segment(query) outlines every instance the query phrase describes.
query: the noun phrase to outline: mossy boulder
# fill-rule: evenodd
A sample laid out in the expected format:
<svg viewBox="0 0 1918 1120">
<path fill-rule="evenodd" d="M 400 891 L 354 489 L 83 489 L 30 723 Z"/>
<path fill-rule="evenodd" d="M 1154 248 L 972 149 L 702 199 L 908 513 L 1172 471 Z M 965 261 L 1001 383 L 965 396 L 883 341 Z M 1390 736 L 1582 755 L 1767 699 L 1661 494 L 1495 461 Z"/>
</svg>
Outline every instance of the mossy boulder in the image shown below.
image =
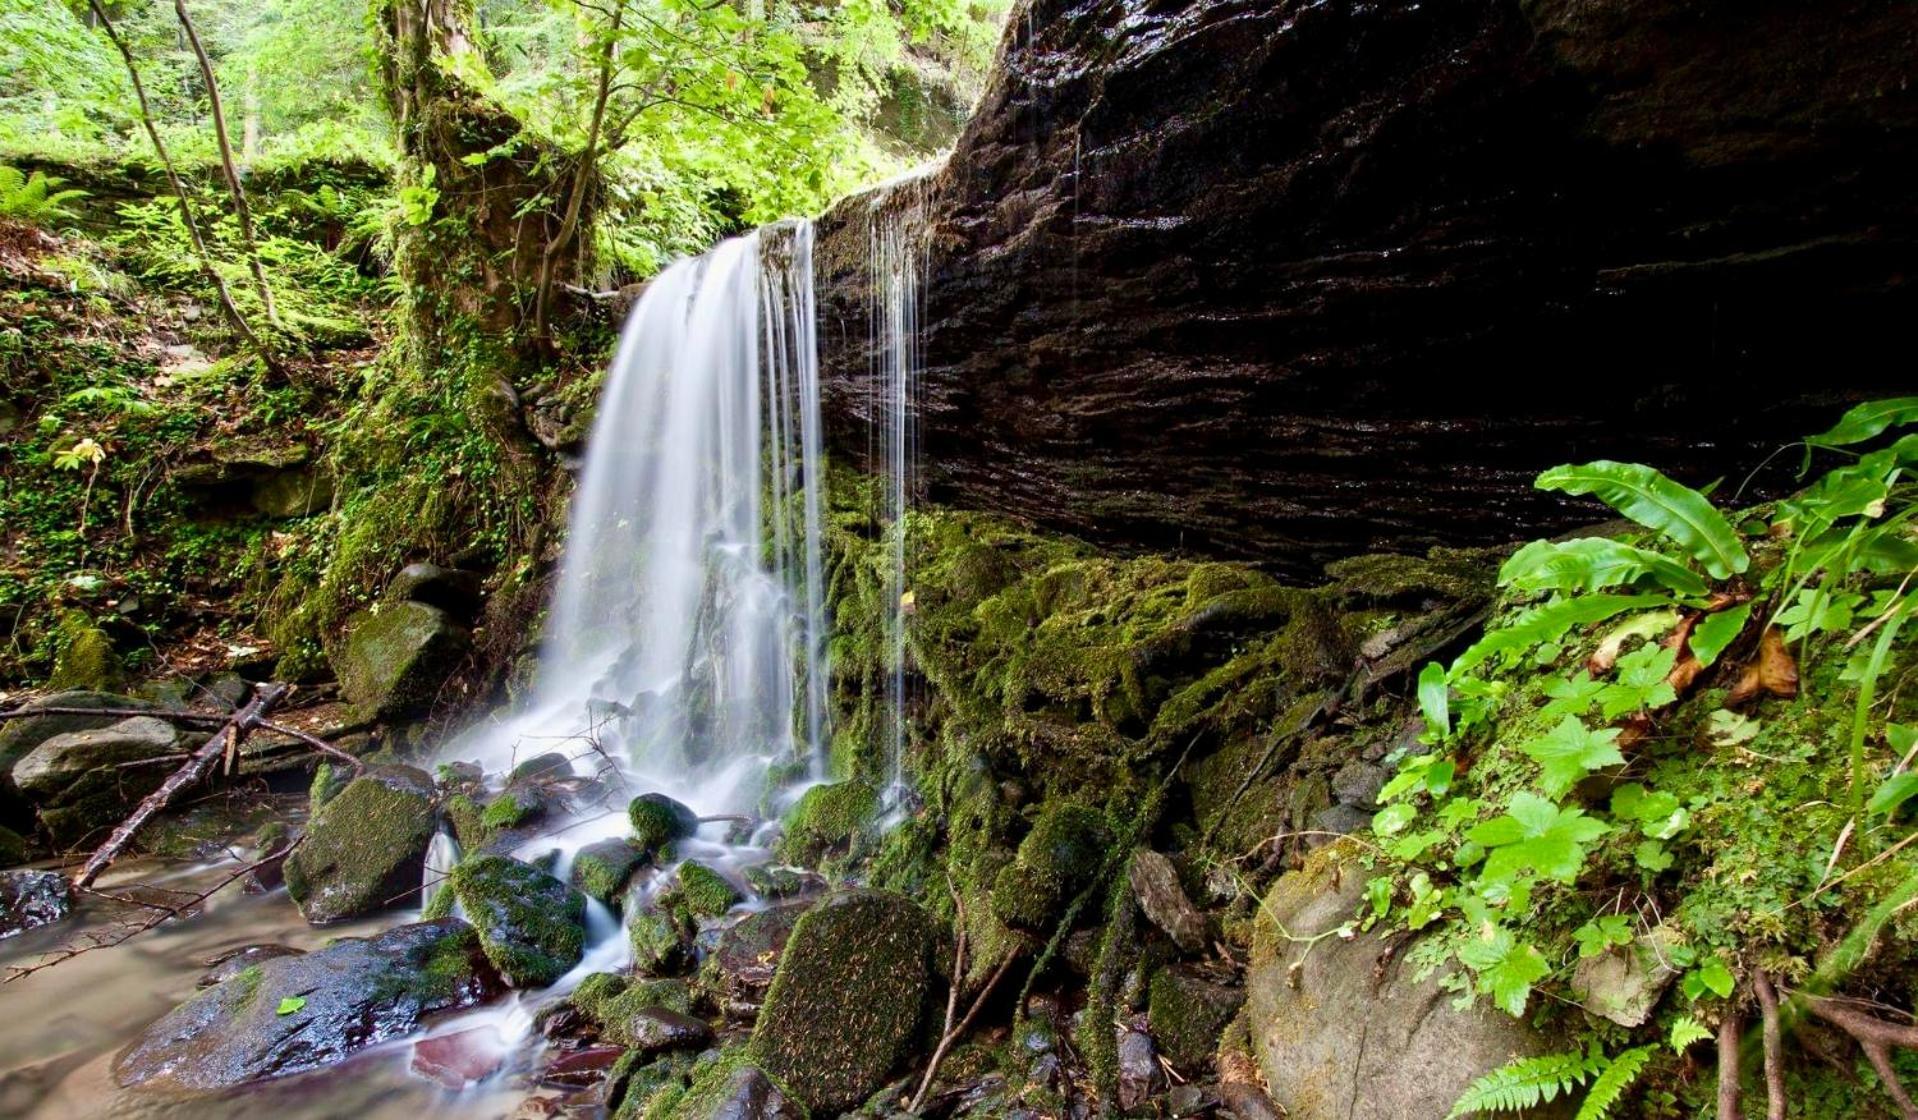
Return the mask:
<svg viewBox="0 0 1918 1120">
<path fill-rule="evenodd" d="M 471 650 L 470 635 L 439 608 L 416 602 L 384 604 L 379 609 L 359 612 L 348 621 L 348 638 L 334 666 L 346 698 L 381 720 L 398 720 L 425 714 L 430 709 L 442 685 Z"/>
<path fill-rule="evenodd" d="M 931 990 L 937 934 L 931 918 L 916 904 L 902 896 L 871 890 L 844 890 L 825 897 L 800 919 L 793 931 L 753 1033 L 748 1053 L 753 1063 L 785 1085 L 810 1109 L 828 1114 L 850 1110 L 876 1091 L 910 1055 Z"/>
<path fill-rule="evenodd" d="M 1224 1031 L 1244 1003 L 1244 990 L 1229 987 L 1178 968 L 1161 968 L 1153 974 L 1148 990 L 1148 1027 L 1160 1050 L 1181 1070 L 1192 1075 L 1202 1074 L 1212 1060 Z"/>
<path fill-rule="evenodd" d="M 633 829 L 633 841 L 644 851 L 655 855 L 669 845 L 696 834 L 699 824 L 697 814 L 687 806 L 663 794 L 647 793 L 633 799 L 628 808 L 629 819 Z"/>
<path fill-rule="evenodd" d="M 464 922 L 450 919 L 403 926 L 366 939 L 348 938 L 310 953 L 260 960 L 190 999 L 145 1030 L 114 1062 L 113 1073 L 120 1086 L 191 1092 L 212 1092 L 331 1065 L 366 1047 L 418 1030 L 428 1016 L 473 1006 L 499 993 L 499 979 L 481 952 L 476 932 Z"/>
<path fill-rule="evenodd" d="M 993 884 L 992 903 L 994 911 L 1010 927 L 1032 931 L 1048 931 L 1074 896 L 1092 883 L 1104 862 L 1110 840 L 1106 817 L 1100 811 L 1079 803 L 1064 801 L 1046 805 L 1019 846 L 1015 859 L 999 871 Z"/>
<path fill-rule="evenodd" d="M 68 732 L 47 738 L 14 765 L 12 777 L 21 795 L 33 805 L 47 834 L 57 847 L 75 846 L 100 839 L 144 797 L 162 784 L 171 768 L 162 762 L 154 765 L 125 765 L 156 762 L 178 752 L 182 743 L 178 730 L 166 720 L 143 716 L 123 720 L 98 729 Z"/>
<path fill-rule="evenodd" d="M 879 795 L 873 787 L 859 780 L 815 786 L 806 792 L 785 816 L 779 850 L 782 858 L 799 865 L 814 866 L 829 853 L 845 849 L 875 816 L 879 806 Z"/>
<path fill-rule="evenodd" d="M 718 918 L 744 899 L 743 894 L 730 880 L 704 863 L 689 860 L 679 865 L 674 874 L 674 881 L 659 897 L 659 908 L 678 913 L 685 919 Z"/>
<path fill-rule="evenodd" d="M 694 958 L 694 929 L 690 921 L 678 914 L 659 908 L 643 909 L 635 907 L 627 923 L 628 936 L 632 946 L 634 970 L 641 975 L 654 976 L 674 975 L 687 970 Z"/>
<path fill-rule="evenodd" d="M 645 855 L 628 839 L 613 838 L 582 847 L 575 855 L 570 874 L 571 884 L 586 895 L 610 907 L 617 907 L 626 886 L 634 874 L 645 862 Z"/>
<path fill-rule="evenodd" d="M 547 752 L 518 763 L 509 774 L 506 784 L 509 788 L 552 781 L 572 777 L 574 773 L 573 763 L 566 756 L 557 752 Z"/>
<path fill-rule="evenodd" d="M 304 840 L 286 860 L 285 875 L 289 893 L 309 922 L 321 925 L 396 905 L 411 904 L 421 886 L 425 856 L 436 828 L 433 781 L 424 771 L 404 766 L 373 766 L 366 769 L 313 815 Z"/>
<path fill-rule="evenodd" d="M 336 765 L 331 761 L 321 761 L 316 768 L 309 788 L 309 812 L 316 813 L 346 788 L 353 776 L 351 770 L 341 765 Z"/>
<path fill-rule="evenodd" d="M 760 1067 L 734 1057 L 709 1063 L 697 1069 L 691 1085 L 672 1102 L 669 1115 L 676 1120 L 806 1120 L 809 1113 L 779 1080 Z M 655 1114 L 649 1109 L 648 1120 Z"/>
<path fill-rule="evenodd" d="M 546 808 L 545 800 L 531 789 L 510 787 L 486 803 L 481 811 L 480 820 L 483 829 L 489 836 L 529 824 L 544 815 Z"/>
<path fill-rule="evenodd" d="M 113 692 L 123 683 L 124 673 L 111 638 L 82 612 L 70 611 L 62 616 L 57 628 L 57 647 L 53 668 L 46 684 L 49 689 Z"/>
<path fill-rule="evenodd" d="M 463 910 L 478 931 L 485 954 L 514 987 L 548 986 L 580 962 L 585 947 L 586 896 L 532 865 L 500 855 L 480 855 L 463 860 L 451 873 L 449 883 Z"/>
</svg>

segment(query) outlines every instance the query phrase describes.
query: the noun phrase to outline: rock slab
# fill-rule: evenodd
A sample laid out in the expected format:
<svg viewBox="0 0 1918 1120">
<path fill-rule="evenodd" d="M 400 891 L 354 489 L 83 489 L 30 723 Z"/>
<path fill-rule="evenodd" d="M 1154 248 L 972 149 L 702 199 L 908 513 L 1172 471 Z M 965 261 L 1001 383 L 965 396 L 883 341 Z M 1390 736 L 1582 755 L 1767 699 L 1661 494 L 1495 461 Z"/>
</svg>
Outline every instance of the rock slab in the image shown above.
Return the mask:
<svg viewBox="0 0 1918 1120">
<path fill-rule="evenodd" d="M 436 827 L 433 809 L 434 786 L 430 775 L 411 766 L 370 766 L 313 814 L 303 841 L 285 861 L 284 872 L 289 892 L 309 923 L 323 924 L 418 900 L 426 854 Z"/>
</svg>

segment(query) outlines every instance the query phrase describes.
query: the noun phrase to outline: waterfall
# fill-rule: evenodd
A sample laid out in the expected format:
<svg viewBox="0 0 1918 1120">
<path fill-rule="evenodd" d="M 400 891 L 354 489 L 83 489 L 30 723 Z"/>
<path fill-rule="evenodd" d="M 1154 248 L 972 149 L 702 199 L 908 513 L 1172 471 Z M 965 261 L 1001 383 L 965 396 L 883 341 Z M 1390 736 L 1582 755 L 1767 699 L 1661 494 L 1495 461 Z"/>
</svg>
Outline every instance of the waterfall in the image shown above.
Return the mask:
<svg viewBox="0 0 1918 1120">
<path fill-rule="evenodd" d="M 530 700 L 523 713 L 467 734 L 454 750 L 495 770 L 549 749 L 571 755 L 583 771 L 610 764 L 644 788 L 666 792 L 708 813 L 752 808 L 771 762 L 797 759 L 819 772 L 827 733 L 821 490 L 824 484 L 810 223 L 796 221 L 725 242 L 702 257 L 675 263 L 648 284 L 624 326 L 591 434 Z"/>
<path fill-rule="evenodd" d="M 887 599 L 890 608 L 886 634 L 891 672 L 887 756 L 890 773 L 890 800 L 897 800 L 907 788 L 903 766 L 908 746 L 907 622 L 914 598 L 908 578 L 908 509 L 917 489 L 916 395 L 921 367 L 919 326 L 925 253 L 924 172 L 897 181 L 876 192 L 868 216 L 869 261 L 872 271 L 868 386 L 875 397 L 867 411 L 876 423 L 868 458 L 883 479 L 876 519 L 889 525 Z"/>
</svg>

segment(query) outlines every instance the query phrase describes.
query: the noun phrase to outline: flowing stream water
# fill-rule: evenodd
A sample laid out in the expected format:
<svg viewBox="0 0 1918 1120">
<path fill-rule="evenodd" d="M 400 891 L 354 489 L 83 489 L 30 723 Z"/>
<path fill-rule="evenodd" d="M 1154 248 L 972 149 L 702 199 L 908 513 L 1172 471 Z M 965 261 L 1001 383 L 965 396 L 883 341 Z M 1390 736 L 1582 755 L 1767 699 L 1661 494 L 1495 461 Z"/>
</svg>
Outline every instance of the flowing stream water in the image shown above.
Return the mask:
<svg viewBox="0 0 1918 1120">
<path fill-rule="evenodd" d="M 522 844 L 512 855 L 551 858 L 562 880 L 580 847 L 629 832 L 625 801 L 639 792 L 662 792 L 715 819 L 676 849 L 744 885 L 742 869 L 772 859 L 764 828 L 741 833 L 738 819 L 778 809 L 825 773 L 827 646 L 822 528 L 823 458 L 810 222 L 774 225 L 673 265 L 649 283 L 626 323 L 603 393 L 570 517 L 570 528 L 530 699 L 516 711 L 495 713 L 444 746 L 442 758 L 478 762 L 495 779 L 535 755 L 557 753 L 618 791 L 605 808 Z M 418 915 L 391 914 L 321 931 L 307 927 L 282 891 L 255 897 L 232 890 L 215 895 L 202 914 L 25 978 L 5 994 L 7 1005 L 42 1009 L 36 1016 L 0 1016 L 0 1115 L 42 1117 L 119 1115 L 343 1117 L 500 1116 L 522 1099 L 539 1050 L 533 1013 L 592 973 L 627 965 L 631 947 L 614 913 L 590 902 L 586 957 L 558 983 L 437 1023 L 428 1036 L 480 1033 L 500 1049 L 500 1071 L 456 1093 L 402 1072 L 417 1037 L 377 1046 L 351 1061 L 373 1077 L 326 1069 L 209 1100 L 168 1101 L 114 1089 L 108 1065 L 118 1048 L 190 993 L 208 955 L 258 942 L 312 949 L 334 936 L 370 933 Z M 105 918 L 99 907 L 83 905 L 77 919 L 0 944 L 0 965 L 28 961 Z M 428 855 L 427 896 L 460 854 L 443 835 Z M 908 435 L 895 430 L 898 505 L 903 510 Z M 219 881 L 221 868 L 211 864 L 172 873 L 197 887 Z M 908 393 L 909 360 L 891 392 Z"/>
</svg>

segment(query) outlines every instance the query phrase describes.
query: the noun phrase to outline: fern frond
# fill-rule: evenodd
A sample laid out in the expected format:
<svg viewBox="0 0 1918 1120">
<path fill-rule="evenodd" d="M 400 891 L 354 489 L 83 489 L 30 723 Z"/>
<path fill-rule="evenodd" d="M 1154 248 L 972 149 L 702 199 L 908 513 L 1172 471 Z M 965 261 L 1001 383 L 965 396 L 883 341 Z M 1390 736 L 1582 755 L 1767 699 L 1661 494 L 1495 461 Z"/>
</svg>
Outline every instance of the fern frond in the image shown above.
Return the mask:
<svg viewBox="0 0 1918 1120">
<path fill-rule="evenodd" d="M 1519 1112 L 1552 1100 L 1584 1084 L 1607 1065 L 1597 1048 L 1585 1051 L 1572 1051 L 1516 1060 L 1494 1070 L 1473 1082 L 1454 1105 L 1446 1120 L 1484 1113 Z"/>
<path fill-rule="evenodd" d="M 1649 1045 L 1626 1050 L 1613 1059 L 1595 1079 L 1574 1120 L 1606 1120 L 1614 1104 L 1637 1080 L 1653 1054 L 1654 1048 Z"/>
</svg>

